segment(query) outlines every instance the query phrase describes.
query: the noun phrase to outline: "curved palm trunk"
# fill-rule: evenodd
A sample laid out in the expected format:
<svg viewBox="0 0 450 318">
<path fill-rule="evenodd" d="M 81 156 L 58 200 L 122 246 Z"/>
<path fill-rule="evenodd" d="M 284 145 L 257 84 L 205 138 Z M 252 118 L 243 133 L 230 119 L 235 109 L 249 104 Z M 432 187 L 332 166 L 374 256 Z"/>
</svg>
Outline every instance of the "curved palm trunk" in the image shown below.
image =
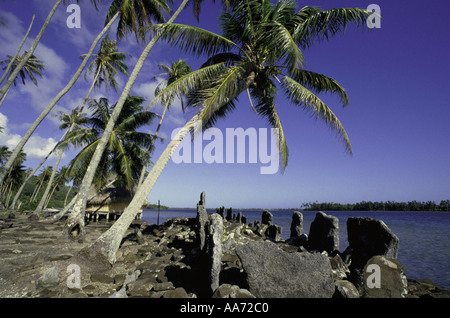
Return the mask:
<svg viewBox="0 0 450 318">
<path fill-rule="evenodd" d="M 42 197 L 38 205 L 33 214 L 34 214 L 35 218 L 39 218 L 40 214 L 44 208 L 45 202 L 47 202 L 50 191 L 60 162 L 62 158 L 63 154 L 65 150 L 64 146 L 60 151 L 57 159 L 53 168 L 53 170 L 46 188 Z M 100 74 L 100 67 L 95 76 L 92 84 L 85 98 L 82 106 L 79 113 L 82 113 L 87 102 L 93 90 L 95 83 L 98 78 Z M 69 134 L 73 130 L 75 126 L 75 122 L 73 122 L 67 131 L 65 135 Z"/>
<path fill-rule="evenodd" d="M 203 112 L 201 111 L 191 118 L 175 136 L 167 146 L 140 187 L 138 189 L 131 202 L 116 222 L 92 244 L 85 250 L 89 256 L 101 255 L 107 259 L 111 264 L 115 262 L 116 258 L 116 254 L 119 248 L 123 237 L 132 222 L 140 210 L 144 202 L 172 155 L 186 135 L 192 130 L 196 133 L 200 129 L 201 125 Z M 254 81 L 256 73 L 252 70 L 243 84 L 236 96 L 241 92 L 247 89 Z"/>
<path fill-rule="evenodd" d="M 151 142 L 149 149 L 149 151 L 151 151 L 153 147 L 157 137 L 159 133 L 159 131 L 162 125 L 162 122 L 168 109 L 169 105 L 167 102 L 166 105 L 161 116 L 159 123 L 156 130 L 154 134 L 154 137 Z M 141 172 L 137 188 L 140 189 L 138 188 L 142 185 L 145 175 L 146 169 L 146 165 L 144 165 Z"/>
<path fill-rule="evenodd" d="M 35 15 L 33 15 L 33 17 L 28 29 L 17 50 L 13 58 L 8 65 L 5 71 L 0 80 L 0 84 L 3 83 L 3 82 L 7 75 L 12 65 L 17 58 L 30 32 L 35 19 Z M 4 99 L 5 98 L 2 98 L 2 102 Z M 1 106 L 1 101 L 0 104 Z"/>
<path fill-rule="evenodd" d="M 3 99 L 5 95 L 6 95 L 18 74 L 23 67 L 28 61 L 33 54 L 42 37 L 56 10 L 62 1 L 63 0 L 57 0 L 51 11 L 47 17 L 45 22 L 37 36 L 34 41 L 28 52 L 19 65 L 16 67 L 0 90 L 0 99 Z"/>
<path fill-rule="evenodd" d="M 27 183 L 31 178 L 40 168 L 48 159 L 51 155 L 56 149 L 56 145 L 47 155 L 35 168 L 30 174 L 28 174 L 18 191 L 15 196 L 12 203 L 9 208 L 9 214 L 8 218 L 14 218 L 15 216 L 15 207 L 20 196 Z M 67 133 L 67 131 L 61 138 L 58 143 L 62 141 L 65 137 Z"/>
<path fill-rule="evenodd" d="M 122 110 L 124 104 L 143 66 L 150 52 L 160 37 L 160 32 L 158 32 L 144 49 L 131 74 L 109 120 L 102 136 L 96 148 L 90 163 L 83 178 L 76 202 L 71 213 L 68 218 L 63 233 L 73 233 L 73 228 L 78 228 L 78 233 L 82 236 L 77 239 L 84 240 L 84 217 L 88 194 L 98 166 L 104 151 L 109 140 L 117 120 Z M 172 16 L 167 23 L 172 23 L 178 16 L 189 1 L 190 0 L 183 0 L 176 12 Z"/>
<path fill-rule="evenodd" d="M 56 104 L 73 86 L 83 71 L 93 53 L 94 50 L 98 43 L 114 22 L 119 16 L 119 11 L 116 14 L 99 34 L 92 44 L 88 53 L 79 67 L 77 71 L 69 82 L 64 89 L 60 91 L 57 95 L 47 106 L 31 126 L 27 132 L 24 136 L 20 141 L 11 155 L 9 159 L 0 173 L 0 185 L 2 184 L 5 177 L 8 172 L 11 168 L 13 163 L 24 146 L 39 125 L 53 108 Z"/>
<path fill-rule="evenodd" d="M 194 128 L 197 123 L 201 121 L 201 113 L 198 113 L 189 121 L 185 125 L 176 135 L 167 146 L 155 164 L 143 183 L 138 189 L 131 202 L 117 221 L 92 244 L 88 248 L 90 255 L 99 254 L 103 255 L 111 264 L 115 262 L 116 258 L 116 253 L 118 250 L 123 237 L 132 222 L 140 210 L 147 196 L 153 187 L 172 155 L 186 135 Z"/>
</svg>

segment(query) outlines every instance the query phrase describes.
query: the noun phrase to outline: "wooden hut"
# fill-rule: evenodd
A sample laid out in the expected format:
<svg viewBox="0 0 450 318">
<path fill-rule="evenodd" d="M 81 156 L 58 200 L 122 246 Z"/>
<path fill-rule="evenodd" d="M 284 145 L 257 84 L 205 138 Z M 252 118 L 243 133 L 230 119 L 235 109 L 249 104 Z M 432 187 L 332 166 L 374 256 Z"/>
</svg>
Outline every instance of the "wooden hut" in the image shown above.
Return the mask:
<svg viewBox="0 0 450 318">
<path fill-rule="evenodd" d="M 116 220 L 123 212 L 127 207 L 133 198 L 134 193 L 131 193 L 127 190 L 111 185 L 100 191 L 92 187 L 89 194 L 89 199 L 86 208 L 86 218 L 88 221 L 92 220 L 97 221 L 101 218 L 106 218 L 107 221 L 112 220 Z M 142 207 L 136 218 L 141 220 L 142 214 Z"/>
</svg>

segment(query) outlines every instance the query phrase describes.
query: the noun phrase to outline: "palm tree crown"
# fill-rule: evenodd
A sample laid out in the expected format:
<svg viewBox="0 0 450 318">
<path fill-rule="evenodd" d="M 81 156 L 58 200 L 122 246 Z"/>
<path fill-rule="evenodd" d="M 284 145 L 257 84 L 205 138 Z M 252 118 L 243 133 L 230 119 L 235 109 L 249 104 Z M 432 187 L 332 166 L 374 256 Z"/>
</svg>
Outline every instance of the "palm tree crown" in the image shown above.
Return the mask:
<svg viewBox="0 0 450 318">
<path fill-rule="evenodd" d="M 118 89 L 118 84 L 114 76 L 119 72 L 128 76 L 128 66 L 123 62 L 127 57 L 125 53 L 118 52 L 117 41 L 113 40 L 110 40 L 109 35 L 106 35 L 101 42 L 100 48 L 94 59 L 90 64 L 86 73 L 94 74 L 94 87 L 100 87 L 102 83 L 105 83 L 107 87 L 112 87 L 117 93 Z M 82 55 L 83 58 L 86 55 Z"/>
<path fill-rule="evenodd" d="M 141 127 L 145 125 L 149 125 L 156 115 L 151 112 L 142 111 L 143 98 L 138 96 L 129 96 L 112 133 L 108 144 L 106 150 L 103 155 L 94 180 L 95 185 L 99 188 L 107 181 L 111 173 L 114 173 L 117 177 L 116 185 L 131 191 L 137 182 L 142 168 L 148 162 L 148 154 L 146 150 L 150 146 L 153 135 L 137 131 Z M 107 98 L 101 98 L 98 100 L 92 100 L 88 105 L 93 112 L 91 117 L 87 118 L 87 127 L 78 129 L 68 134 L 60 146 L 66 146 L 70 144 L 83 147 L 70 164 L 68 176 L 78 171 L 86 171 L 96 147 L 101 137 L 113 110 L 115 105 L 109 105 Z"/>
<path fill-rule="evenodd" d="M 42 71 L 45 69 L 43 61 L 38 59 L 33 55 L 31 55 L 27 62 L 19 72 L 23 85 L 25 85 L 27 76 L 32 81 L 34 85 L 38 86 L 38 82 L 35 76 L 42 77 Z M 21 63 L 23 59 L 28 53 L 25 51 L 22 56 L 19 56 L 14 60 L 9 72 L 11 73 L 14 72 L 15 68 Z M 0 64 L 5 65 L 2 70 L 5 70 L 10 62 L 14 57 L 10 55 L 7 55 L 7 59 L 0 61 Z M 14 86 L 18 85 L 16 79 L 14 79 Z"/>
<path fill-rule="evenodd" d="M 275 102 L 278 90 L 282 91 L 291 102 L 321 119 L 338 133 L 343 140 L 347 151 L 352 152 L 350 142 L 344 127 L 332 111 L 316 94 L 326 92 L 337 94 L 344 106 L 348 103 L 348 97 L 343 87 L 330 77 L 304 69 L 304 59 L 302 51 L 316 41 L 326 39 L 345 29 L 349 22 L 363 25 L 370 12 L 359 8 L 334 9 L 323 11 L 318 8 L 307 6 L 296 12 L 295 2 L 288 0 L 281 0 L 274 4 L 267 0 L 245 0 L 232 5 L 231 10 L 221 13 L 222 36 L 196 27 L 177 24 L 163 25 L 164 38 L 172 45 L 176 45 L 189 52 L 209 55 L 208 59 L 200 69 L 176 81 L 160 92 L 155 101 L 166 98 L 175 92 L 190 93 L 190 105 L 199 107 L 204 128 L 212 126 L 218 118 L 225 116 L 235 108 L 235 101 L 240 93 L 247 90 L 251 104 L 257 114 L 264 118 L 273 127 L 278 129 L 278 144 L 284 170 L 288 160 L 288 150 L 281 122 L 277 112 Z M 157 26 L 150 26 L 148 30 L 156 30 Z"/>
</svg>

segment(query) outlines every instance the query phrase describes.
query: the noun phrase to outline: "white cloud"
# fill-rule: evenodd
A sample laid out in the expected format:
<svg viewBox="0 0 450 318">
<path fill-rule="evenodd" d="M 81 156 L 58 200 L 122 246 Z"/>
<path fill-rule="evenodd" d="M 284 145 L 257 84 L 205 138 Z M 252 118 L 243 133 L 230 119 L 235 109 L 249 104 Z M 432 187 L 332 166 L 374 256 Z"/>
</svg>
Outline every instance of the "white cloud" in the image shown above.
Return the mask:
<svg viewBox="0 0 450 318">
<path fill-rule="evenodd" d="M 42 159 L 54 148 L 57 143 L 55 139 L 51 138 L 47 138 L 41 137 L 37 135 L 32 135 L 24 147 L 24 151 L 30 159 Z M 7 146 L 10 150 L 14 149 L 22 138 L 19 134 L 15 134 L 10 132 L 8 125 L 8 118 L 4 114 L 0 113 L 0 127 L 3 127 L 3 129 L 0 133 L 0 146 Z"/>
</svg>

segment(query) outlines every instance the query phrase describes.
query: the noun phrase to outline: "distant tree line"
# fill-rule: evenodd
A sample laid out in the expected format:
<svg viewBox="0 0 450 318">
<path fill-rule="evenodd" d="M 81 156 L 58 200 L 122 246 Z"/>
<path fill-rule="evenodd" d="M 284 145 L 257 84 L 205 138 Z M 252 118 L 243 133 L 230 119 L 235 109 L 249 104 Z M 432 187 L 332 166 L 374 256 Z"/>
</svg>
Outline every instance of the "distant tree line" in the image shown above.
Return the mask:
<svg viewBox="0 0 450 318">
<path fill-rule="evenodd" d="M 438 205 L 433 201 L 420 202 L 413 200 L 415 201 L 403 202 L 396 202 L 390 201 L 382 202 L 363 201 L 351 204 L 343 204 L 330 202 L 320 203 L 316 202 L 312 203 L 303 203 L 303 210 L 316 211 L 316 210 L 327 211 L 450 211 L 450 200 L 442 200 Z"/>
</svg>

